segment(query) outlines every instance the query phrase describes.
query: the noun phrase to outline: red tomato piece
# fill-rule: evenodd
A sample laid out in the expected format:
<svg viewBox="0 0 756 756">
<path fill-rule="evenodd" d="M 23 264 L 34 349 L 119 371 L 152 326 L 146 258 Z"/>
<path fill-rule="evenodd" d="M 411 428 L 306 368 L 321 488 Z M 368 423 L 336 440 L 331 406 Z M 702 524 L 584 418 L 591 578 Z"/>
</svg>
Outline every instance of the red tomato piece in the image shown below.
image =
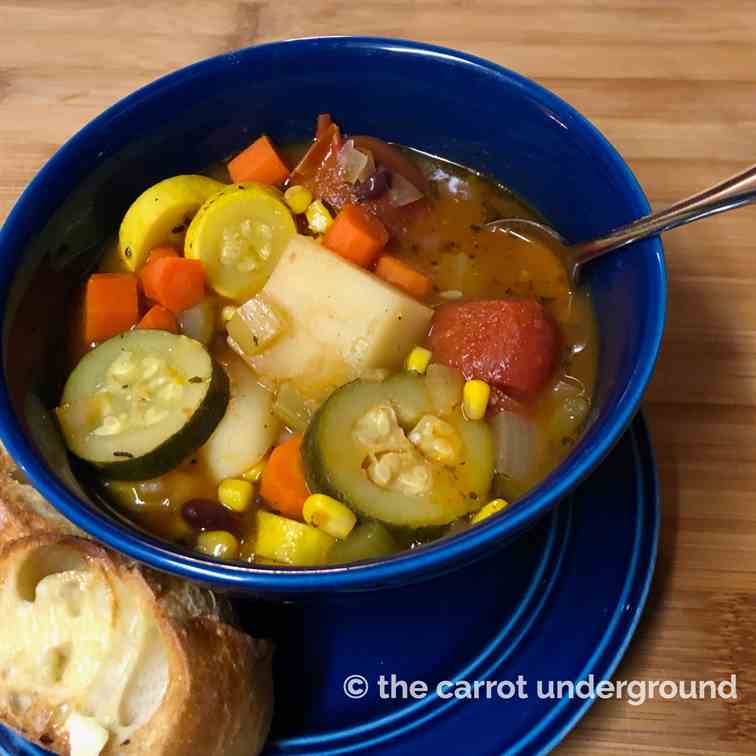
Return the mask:
<svg viewBox="0 0 756 756">
<path fill-rule="evenodd" d="M 354 185 L 345 180 L 338 155 L 344 141 L 338 126 L 324 114 L 319 117 L 316 139 L 291 175 L 291 183 L 304 185 L 316 197 L 326 202 L 338 212 L 346 205 L 355 204 L 376 217 L 392 232 L 397 233 L 421 215 L 428 212 L 430 206 L 428 200 L 424 198 L 403 207 L 394 207 L 386 194 L 374 200 L 362 201 L 358 196 Z M 399 173 L 426 195 L 428 188 L 427 182 L 421 170 L 395 147 L 374 137 L 359 136 L 354 138 L 355 147 L 372 152 L 376 163 L 384 166 L 391 172 Z"/>
<path fill-rule="evenodd" d="M 556 365 L 561 341 L 558 326 L 541 304 L 534 300 L 487 300 L 449 303 L 436 309 L 429 338 L 434 359 L 461 370 L 466 379 L 478 378 L 516 398 L 529 398 L 538 392 L 548 381 Z"/>
</svg>

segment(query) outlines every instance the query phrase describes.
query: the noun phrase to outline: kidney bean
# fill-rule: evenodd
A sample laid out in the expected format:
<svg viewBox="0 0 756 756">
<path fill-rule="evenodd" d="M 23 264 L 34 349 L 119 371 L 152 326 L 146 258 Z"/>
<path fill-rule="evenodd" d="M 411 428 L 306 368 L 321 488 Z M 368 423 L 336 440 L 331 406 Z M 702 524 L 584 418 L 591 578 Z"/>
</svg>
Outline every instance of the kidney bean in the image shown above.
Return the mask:
<svg viewBox="0 0 756 756">
<path fill-rule="evenodd" d="M 368 201 L 378 199 L 391 188 L 392 180 L 392 174 L 382 166 L 364 181 L 356 183 L 354 189 L 356 197 L 361 201 Z"/>
<path fill-rule="evenodd" d="M 209 499 L 198 499 L 188 500 L 183 506 L 181 511 L 184 519 L 194 530 L 208 531 L 224 530 L 234 532 L 238 530 L 240 524 L 237 516 L 228 509 L 216 502 Z"/>
</svg>

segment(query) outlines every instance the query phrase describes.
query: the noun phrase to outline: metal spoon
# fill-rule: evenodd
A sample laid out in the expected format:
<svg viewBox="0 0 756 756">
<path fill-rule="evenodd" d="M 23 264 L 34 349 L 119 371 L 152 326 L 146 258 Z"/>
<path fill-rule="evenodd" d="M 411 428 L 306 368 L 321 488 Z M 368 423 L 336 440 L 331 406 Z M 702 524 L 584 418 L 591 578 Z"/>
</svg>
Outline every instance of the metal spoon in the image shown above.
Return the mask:
<svg viewBox="0 0 756 756">
<path fill-rule="evenodd" d="M 639 240 L 661 233 L 714 214 L 730 210 L 756 201 L 756 164 L 744 171 L 675 204 L 668 208 L 646 216 L 620 227 L 597 239 L 571 244 L 554 228 L 532 220 L 521 218 L 508 218 L 496 220 L 485 224 L 484 228 L 514 232 L 518 226 L 530 230 L 537 230 L 552 237 L 565 247 L 565 261 L 571 284 L 577 284 L 582 267 L 587 263 L 609 252 Z"/>
</svg>

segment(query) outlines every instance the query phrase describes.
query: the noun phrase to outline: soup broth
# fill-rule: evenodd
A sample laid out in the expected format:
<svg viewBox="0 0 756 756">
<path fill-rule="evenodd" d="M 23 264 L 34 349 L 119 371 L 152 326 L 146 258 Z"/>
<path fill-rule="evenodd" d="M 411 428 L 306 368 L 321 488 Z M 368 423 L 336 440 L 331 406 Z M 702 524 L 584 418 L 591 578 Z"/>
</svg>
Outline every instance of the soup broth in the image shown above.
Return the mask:
<svg viewBox="0 0 756 756">
<path fill-rule="evenodd" d="M 124 411 L 87 410 L 95 418 L 83 420 L 72 385 L 107 342 L 107 338 L 77 339 L 67 352 L 78 365 L 67 382 L 58 414 L 69 449 L 85 462 L 87 480 L 138 524 L 158 536 L 217 557 L 300 566 L 382 557 L 464 529 L 511 506 L 562 462 L 579 436 L 590 411 L 597 365 L 597 330 L 587 290 L 571 291 L 560 251 L 551 240 L 485 228 L 490 220 L 538 215 L 501 184 L 441 159 L 358 136 L 348 141 L 324 119 L 313 145 L 291 145 L 277 152 L 282 174 L 271 156 L 268 184 L 283 184 L 288 211 L 279 191 L 238 179 L 242 157 L 207 169 L 208 197 L 177 223 L 139 244 L 119 238 L 104 254 L 100 272 L 119 280 L 132 276 L 134 302 L 107 316 L 123 318 L 129 338 L 90 386 Z M 386 296 L 385 308 L 397 307 L 397 344 L 406 337 L 402 318 L 425 320 L 398 367 L 387 346 L 372 346 L 370 328 L 356 341 L 367 356 L 331 350 L 327 329 L 346 329 L 354 309 L 313 327 L 324 340 L 312 349 L 313 365 L 298 373 L 290 355 L 308 364 L 310 343 L 295 342 L 300 328 L 320 318 L 317 301 L 301 316 L 278 285 L 295 287 L 304 256 L 330 255 L 313 268 L 312 290 L 325 263 L 348 267 L 344 280 L 360 283 L 367 274 L 383 279 L 377 295 L 369 288 L 354 300 L 357 309 L 372 296 Z M 150 328 L 165 334 L 166 352 L 175 355 L 169 333 L 187 336 L 200 347 L 206 370 L 175 384 L 193 428 L 213 410 L 219 418 L 191 448 L 176 446 L 176 435 L 189 432 L 178 423 L 149 455 L 140 480 L 141 437 L 135 449 L 114 449 L 115 464 L 86 457 L 110 438 L 134 440 L 120 425 L 171 385 L 181 366 L 133 350 Z M 162 428 L 172 418 L 142 413 L 137 429 Z M 155 374 L 138 376 L 143 397 L 134 399 L 133 360 Z M 375 257 L 358 257 L 375 241 L 376 228 L 386 236 Z M 408 404 L 420 391 L 426 404 L 408 421 Z M 193 299 L 189 291 L 204 268 L 206 292 Z M 71 437 L 76 423 L 88 422 L 88 441 Z M 354 446 L 364 442 L 363 456 L 348 470 Z M 160 473 L 167 449 L 181 458 Z M 179 291 L 171 290 L 170 275 L 187 277 Z M 322 307 L 331 307 L 332 290 L 323 285 Z M 378 426 L 395 423 L 383 439 L 375 442 Z M 238 190 L 259 194 L 242 207 Z M 504 325 L 489 338 L 483 333 L 493 321 Z M 350 206 L 358 209 L 350 223 L 340 220 Z M 280 234 L 297 240 L 276 249 Z M 508 342 L 500 333 L 510 326 L 517 331 Z M 211 261 L 205 254 L 213 243 L 220 250 Z M 228 264 L 236 265 L 237 275 L 224 277 Z M 214 212 L 228 224 L 214 229 Z M 334 138 L 324 145 L 323 132 L 330 128 Z M 339 291 L 349 302 L 352 283 Z M 516 350 L 500 358 L 496 348 Z M 392 300 L 391 285 L 404 299 Z M 346 440 L 332 437 L 339 426 Z M 482 414 L 474 407 L 485 397 Z"/>
</svg>

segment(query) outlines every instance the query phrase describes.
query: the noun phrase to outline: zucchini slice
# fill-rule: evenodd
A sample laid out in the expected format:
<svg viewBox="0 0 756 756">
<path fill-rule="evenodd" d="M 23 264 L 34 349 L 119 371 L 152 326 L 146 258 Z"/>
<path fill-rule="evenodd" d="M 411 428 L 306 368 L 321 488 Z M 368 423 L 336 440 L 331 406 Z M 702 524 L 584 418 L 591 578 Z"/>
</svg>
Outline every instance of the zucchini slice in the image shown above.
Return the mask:
<svg viewBox="0 0 756 756">
<path fill-rule="evenodd" d="M 185 257 L 202 261 L 210 285 L 219 295 L 241 302 L 253 297 L 265 284 L 289 240 L 297 232 L 294 220 L 280 193 L 273 188 L 252 182 L 230 185 L 206 202 L 199 210 L 187 231 L 184 249 Z"/>
<path fill-rule="evenodd" d="M 395 526 L 414 528 L 444 525 L 480 507 L 490 489 L 494 467 L 494 445 L 490 428 L 485 421 L 467 421 L 457 409 L 442 418 L 434 414 L 424 377 L 402 372 L 382 383 L 355 381 L 337 390 L 319 409 L 306 432 L 302 450 L 306 479 L 311 491 L 326 493 L 352 507 L 359 515 Z M 445 434 L 447 456 L 435 456 L 437 436 L 424 434 L 435 429 Z M 375 428 L 375 439 L 366 441 L 366 433 L 371 434 Z M 384 464 L 379 470 L 372 465 Z"/>
<path fill-rule="evenodd" d="M 191 174 L 171 177 L 148 188 L 132 204 L 124 216 L 119 233 L 119 253 L 127 269 L 134 271 L 140 268 L 153 248 L 162 244 L 180 245 L 191 220 L 206 200 L 223 189 L 226 185 L 204 176 Z"/>
<path fill-rule="evenodd" d="M 369 521 L 357 525 L 344 540 L 336 542 L 329 553 L 329 562 L 334 564 L 384 558 L 401 551 L 401 547 L 396 541 L 390 532 L 383 524 L 376 521 Z"/>
<path fill-rule="evenodd" d="M 66 444 L 71 452 L 109 477 L 124 480 L 142 480 L 156 477 L 168 472 L 205 443 L 223 417 L 229 400 L 229 380 L 222 366 L 213 359 L 203 345 L 192 339 L 162 331 L 137 330 L 124 333 L 107 340 L 83 357 L 66 382 L 61 402 L 56 413 Z"/>
</svg>

